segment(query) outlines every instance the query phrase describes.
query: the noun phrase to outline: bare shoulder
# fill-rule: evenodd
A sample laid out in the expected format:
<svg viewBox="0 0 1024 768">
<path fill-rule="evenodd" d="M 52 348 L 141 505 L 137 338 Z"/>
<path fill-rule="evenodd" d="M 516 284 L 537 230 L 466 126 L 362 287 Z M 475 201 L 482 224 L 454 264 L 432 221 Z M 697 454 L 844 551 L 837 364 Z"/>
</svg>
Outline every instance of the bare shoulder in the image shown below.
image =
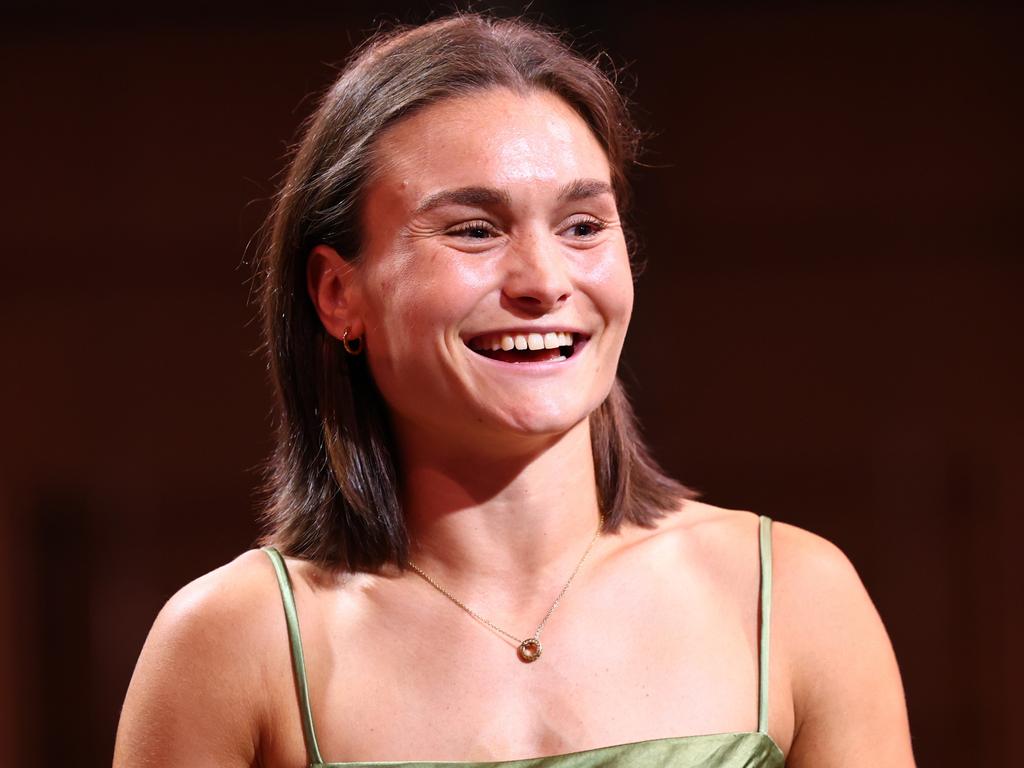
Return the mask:
<svg viewBox="0 0 1024 768">
<path fill-rule="evenodd" d="M 790 524 L 774 522 L 772 526 L 774 632 L 784 638 L 792 657 L 795 684 L 814 685 L 805 673 L 847 658 L 851 646 L 888 646 L 889 642 L 880 618 L 852 562 L 838 546 L 821 536 Z"/>
<path fill-rule="evenodd" d="M 772 522 L 773 592 L 780 624 L 784 627 L 801 627 L 801 635 L 818 630 L 825 632 L 835 628 L 834 622 L 855 619 L 862 620 L 876 612 L 852 562 L 836 544 L 817 534 L 783 522 Z M 809 638 L 812 642 L 816 641 L 813 633 Z"/>
<path fill-rule="evenodd" d="M 265 683 L 270 673 L 267 666 L 284 633 L 277 627 L 283 620 L 271 563 L 264 552 L 251 550 L 180 588 L 164 605 L 154 621 L 139 658 L 122 709 L 115 748 L 114 765 L 252 765 L 257 758 L 262 723 L 266 717 Z"/>
<path fill-rule="evenodd" d="M 914 765 L 903 689 L 897 662 L 886 629 L 852 562 L 838 546 L 821 536 L 788 523 L 772 521 L 770 538 L 772 554 L 771 678 L 770 732 L 794 735 L 787 745 L 787 767 L 879 765 L 906 768 Z M 760 516 L 748 511 L 727 509 L 688 500 L 680 513 L 667 519 L 664 528 L 680 530 L 707 570 L 743 584 L 742 593 L 749 593 L 756 568 Z"/>
<path fill-rule="evenodd" d="M 842 615 L 857 607 L 861 612 L 873 607 L 854 566 L 838 546 L 821 536 L 793 525 L 772 520 L 770 536 L 773 566 L 773 600 L 806 630 L 809 618 L 818 627 L 829 616 Z M 738 563 L 750 570 L 757 563 L 760 544 L 760 515 L 749 511 L 724 508 L 701 502 L 687 501 L 679 514 L 671 516 L 665 527 L 683 532 L 693 546 L 706 553 L 709 561 L 731 567 Z"/>
<path fill-rule="evenodd" d="M 773 523 L 773 605 L 772 628 L 792 691 L 796 734 L 786 763 L 793 768 L 821 765 L 858 766 L 867 764 L 905 768 L 914 765 L 902 681 L 892 645 L 881 619 L 852 562 L 839 547 L 821 536 L 785 523 Z"/>
<path fill-rule="evenodd" d="M 272 599 L 278 590 L 269 558 L 260 550 L 248 550 L 229 562 L 185 585 L 169 599 L 158 614 L 147 642 L 167 647 L 182 647 L 212 662 L 222 660 L 241 648 L 251 651 L 262 646 L 273 636 L 268 625 L 281 614 L 280 599 Z M 262 659 L 259 654 L 247 653 L 246 665 L 250 673 L 257 668 Z"/>
</svg>

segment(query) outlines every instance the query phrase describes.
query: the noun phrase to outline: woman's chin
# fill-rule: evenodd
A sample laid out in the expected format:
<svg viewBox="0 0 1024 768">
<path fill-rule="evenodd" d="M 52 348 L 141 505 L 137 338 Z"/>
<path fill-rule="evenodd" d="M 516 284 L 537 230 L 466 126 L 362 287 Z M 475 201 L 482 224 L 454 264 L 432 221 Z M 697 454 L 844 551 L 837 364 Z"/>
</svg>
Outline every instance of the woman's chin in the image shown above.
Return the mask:
<svg viewBox="0 0 1024 768">
<path fill-rule="evenodd" d="M 492 428 L 486 431 L 495 433 L 495 439 L 500 441 L 503 434 L 513 441 L 517 438 L 544 437 L 555 437 L 569 432 L 588 418 L 593 409 L 582 407 L 578 402 L 560 408 L 557 403 L 547 402 L 541 403 L 520 403 L 513 407 L 504 408 L 481 415 L 481 422 Z"/>
</svg>

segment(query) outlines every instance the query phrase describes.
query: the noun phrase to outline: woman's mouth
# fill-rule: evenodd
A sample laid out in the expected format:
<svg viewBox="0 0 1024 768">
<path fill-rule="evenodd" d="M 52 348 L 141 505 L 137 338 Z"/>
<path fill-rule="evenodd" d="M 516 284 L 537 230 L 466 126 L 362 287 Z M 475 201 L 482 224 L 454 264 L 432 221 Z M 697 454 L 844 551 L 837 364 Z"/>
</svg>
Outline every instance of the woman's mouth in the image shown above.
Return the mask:
<svg viewBox="0 0 1024 768">
<path fill-rule="evenodd" d="M 470 349 L 483 356 L 504 362 L 513 363 L 557 362 L 566 360 L 579 350 L 586 339 L 580 334 L 569 331 L 554 331 L 541 333 L 510 333 L 500 332 L 476 336 L 466 342 Z"/>
</svg>

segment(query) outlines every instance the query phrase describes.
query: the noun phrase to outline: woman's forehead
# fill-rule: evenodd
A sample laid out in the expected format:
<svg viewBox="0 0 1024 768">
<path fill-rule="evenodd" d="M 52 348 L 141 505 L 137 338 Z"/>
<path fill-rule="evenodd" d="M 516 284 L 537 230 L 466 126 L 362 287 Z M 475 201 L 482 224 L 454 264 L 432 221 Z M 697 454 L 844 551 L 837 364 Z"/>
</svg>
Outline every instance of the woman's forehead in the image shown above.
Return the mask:
<svg viewBox="0 0 1024 768">
<path fill-rule="evenodd" d="M 544 90 L 521 93 L 495 88 L 449 98 L 420 110 L 387 130 L 377 142 L 375 180 L 399 195 L 411 206 L 421 198 L 445 188 L 484 187 L 511 189 L 524 185 L 548 187 L 553 192 L 578 179 L 610 180 L 610 168 L 604 150 L 582 118 L 561 98 Z"/>
</svg>

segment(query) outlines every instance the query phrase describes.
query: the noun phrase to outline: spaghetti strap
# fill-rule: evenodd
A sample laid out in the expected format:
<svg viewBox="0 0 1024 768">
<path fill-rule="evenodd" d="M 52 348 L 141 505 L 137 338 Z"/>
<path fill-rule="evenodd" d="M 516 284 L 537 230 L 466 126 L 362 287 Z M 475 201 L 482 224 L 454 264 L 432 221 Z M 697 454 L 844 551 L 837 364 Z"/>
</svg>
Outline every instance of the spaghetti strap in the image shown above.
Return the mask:
<svg viewBox="0 0 1024 768">
<path fill-rule="evenodd" d="M 320 765 L 322 761 L 316 737 L 309 699 L 308 687 L 299 624 L 291 585 L 286 565 L 282 557 L 276 548 L 268 545 L 261 548 L 268 556 L 273 564 L 279 584 L 289 636 L 293 667 L 308 758 L 311 764 Z"/>
<path fill-rule="evenodd" d="M 769 663 L 772 585 L 772 559 L 771 518 L 761 515 L 759 519 L 760 573 L 760 625 L 759 648 L 759 677 L 758 732 L 767 734 L 769 697 Z"/>
</svg>

